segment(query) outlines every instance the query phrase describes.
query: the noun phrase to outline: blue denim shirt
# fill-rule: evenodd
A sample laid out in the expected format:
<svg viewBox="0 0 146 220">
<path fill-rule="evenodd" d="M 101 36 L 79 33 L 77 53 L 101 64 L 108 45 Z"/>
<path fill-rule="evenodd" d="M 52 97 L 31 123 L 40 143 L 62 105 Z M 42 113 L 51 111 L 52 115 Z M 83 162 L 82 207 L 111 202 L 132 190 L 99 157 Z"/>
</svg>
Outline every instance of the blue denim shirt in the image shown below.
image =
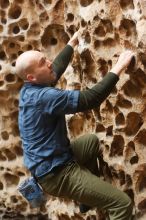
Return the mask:
<svg viewBox="0 0 146 220">
<path fill-rule="evenodd" d="M 77 109 L 78 99 L 79 95 L 79 91 L 72 91 L 62 90 L 51 87 L 42 86 L 29 83 L 25 83 L 21 90 L 20 94 L 19 107 L 19 125 L 20 135 L 22 140 L 24 156 L 24 164 L 32 173 L 39 177 L 51 171 L 55 167 L 63 164 L 72 159 L 73 157 L 70 147 L 70 142 L 67 136 L 67 132 L 65 120 L 65 114 L 75 113 Z M 66 45 L 66 46 L 58 55 L 53 62 L 53 68 L 56 75 L 57 81 L 61 76 L 67 67 L 73 53 L 73 49 L 70 45 Z"/>
<path fill-rule="evenodd" d="M 35 175 L 39 177 L 51 171 L 55 167 L 59 165 L 63 164 L 68 161 L 73 157 L 70 147 L 70 142 L 67 136 L 67 132 L 65 118 L 65 114 L 75 113 L 78 103 L 79 91 L 75 91 L 61 90 L 56 88 L 39 85 L 35 85 L 30 83 L 25 83 L 20 93 L 19 112 L 19 127 L 21 139 L 22 139 L 24 155 L 24 165 L 33 173 L 35 169 Z"/>
</svg>

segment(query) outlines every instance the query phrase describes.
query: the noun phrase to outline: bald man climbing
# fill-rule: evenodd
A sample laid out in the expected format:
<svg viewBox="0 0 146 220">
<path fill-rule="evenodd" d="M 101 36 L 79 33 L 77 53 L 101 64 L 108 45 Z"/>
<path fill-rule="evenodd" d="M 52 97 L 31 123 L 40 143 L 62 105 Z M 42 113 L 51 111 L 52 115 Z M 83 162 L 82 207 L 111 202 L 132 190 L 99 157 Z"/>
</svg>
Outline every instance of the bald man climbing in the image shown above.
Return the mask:
<svg viewBox="0 0 146 220">
<path fill-rule="evenodd" d="M 65 118 L 65 114 L 72 114 L 78 112 L 82 112 L 90 109 L 99 107 L 101 103 L 105 100 L 117 83 L 121 74 L 129 64 L 134 54 L 130 51 L 126 51 L 121 54 L 116 64 L 112 69 L 101 81 L 91 88 L 83 91 L 73 90 L 66 90 L 58 89 L 54 87 L 56 83 L 67 67 L 72 56 L 74 47 L 78 44 L 78 32 L 76 32 L 62 51 L 52 63 L 43 53 L 36 51 L 29 51 L 25 52 L 19 56 L 16 62 L 16 72 L 24 81 L 24 85 L 21 90 L 20 94 L 19 111 L 19 127 L 23 145 L 24 157 L 24 164 L 31 172 L 43 189 L 51 195 L 75 200 L 80 203 L 80 210 L 82 213 L 87 211 L 92 207 L 96 207 L 100 209 L 108 210 L 110 220 L 130 220 L 132 215 L 132 203 L 129 197 L 123 192 L 105 181 L 101 180 L 97 163 L 97 158 L 100 158 L 101 152 L 98 137 L 94 134 L 86 134 L 73 141 L 69 140 L 67 133 Z"/>
</svg>

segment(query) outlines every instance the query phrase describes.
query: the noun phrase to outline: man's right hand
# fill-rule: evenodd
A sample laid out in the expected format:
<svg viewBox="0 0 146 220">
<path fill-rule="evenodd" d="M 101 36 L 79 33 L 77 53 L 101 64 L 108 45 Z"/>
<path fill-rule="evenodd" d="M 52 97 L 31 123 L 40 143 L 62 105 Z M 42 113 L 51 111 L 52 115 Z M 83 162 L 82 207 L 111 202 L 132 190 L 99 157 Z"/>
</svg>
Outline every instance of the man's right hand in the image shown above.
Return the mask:
<svg viewBox="0 0 146 220">
<path fill-rule="evenodd" d="M 117 62 L 114 67 L 109 71 L 112 72 L 118 75 L 120 75 L 122 71 L 126 69 L 130 63 L 132 59 L 133 56 L 135 55 L 133 51 L 127 50 L 123 52 L 122 52 L 119 57 Z"/>
<path fill-rule="evenodd" d="M 78 38 L 80 34 L 80 31 L 76 31 L 71 38 L 67 44 L 68 44 L 74 48 L 75 46 L 79 44 L 79 42 Z"/>
</svg>

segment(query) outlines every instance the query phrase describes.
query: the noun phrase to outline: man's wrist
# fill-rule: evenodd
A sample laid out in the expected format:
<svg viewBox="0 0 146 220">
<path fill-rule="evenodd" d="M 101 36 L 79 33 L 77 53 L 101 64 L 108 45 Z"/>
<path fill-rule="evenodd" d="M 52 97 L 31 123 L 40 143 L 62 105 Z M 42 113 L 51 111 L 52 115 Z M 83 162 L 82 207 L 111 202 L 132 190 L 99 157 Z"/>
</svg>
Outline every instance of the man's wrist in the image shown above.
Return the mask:
<svg viewBox="0 0 146 220">
<path fill-rule="evenodd" d="M 112 72 L 119 76 L 123 70 L 123 67 L 119 65 L 116 65 L 109 71 Z"/>
<path fill-rule="evenodd" d="M 72 41 L 70 41 L 66 44 L 70 45 L 74 50 L 74 48 L 76 45 L 76 43 Z"/>
</svg>

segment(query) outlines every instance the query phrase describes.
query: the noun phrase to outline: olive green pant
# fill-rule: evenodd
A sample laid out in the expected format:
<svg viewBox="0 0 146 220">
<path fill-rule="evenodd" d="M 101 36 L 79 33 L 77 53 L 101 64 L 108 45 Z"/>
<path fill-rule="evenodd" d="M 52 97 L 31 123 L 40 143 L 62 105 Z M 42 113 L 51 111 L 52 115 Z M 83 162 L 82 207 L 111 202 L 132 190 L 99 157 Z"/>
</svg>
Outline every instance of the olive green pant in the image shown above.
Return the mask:
<svg viewBox="0 0 146 220">
<path fill-rule="evenodd" d="M 40 179 L 39 182 L 42 186 L 45 191 L 54 196 L 73 199 L 74 200 L 92 207 L 96 207 L 99 209 L 103 209 L 108 211 L 110 220 L 130 220 L 132 216 L 132 203 L 129 197 L 123 192 L 119 190 L 110 184 L 100 179 L 97 175 L 98 175 L 97 159 L 100 153 L 99 144 L 97 136 L 92 134 L 82 136 L 75 141 L 71 143 L 71 146 L 76 159 L 76 162 L 71 162 L 66 165 L 61 169 L 55 172 L 50 173 Z"/>
</svg>

